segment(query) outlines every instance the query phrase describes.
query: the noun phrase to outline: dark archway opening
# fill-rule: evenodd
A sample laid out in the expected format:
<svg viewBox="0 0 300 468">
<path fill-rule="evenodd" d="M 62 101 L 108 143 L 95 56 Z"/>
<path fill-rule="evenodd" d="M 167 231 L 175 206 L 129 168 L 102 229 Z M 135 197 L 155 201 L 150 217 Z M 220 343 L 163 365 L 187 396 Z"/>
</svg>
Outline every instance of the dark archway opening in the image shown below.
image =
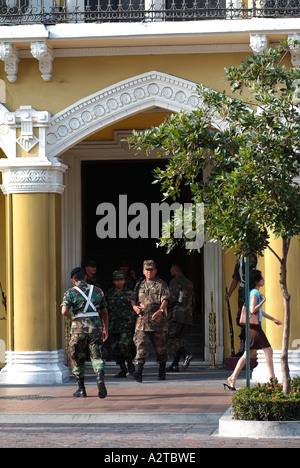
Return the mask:
<svg viewBox="0 0 300 468">
<path fill-rule="evenodd" d="M 157 160 L 123 161 L 87 161 L 82 163 L 82 245 L 83 259 L 93 259 L 97 262 L 99 281 L 104 292 L 111 286 L 112 272 L 118 268 L 122 259 L 126 259 L 130 266 L 136 273 L 137 278 L 141 277 L 143 260 L 153 258 L 156 262 L 159 276 L 168 283 L 171 279 L 170 270 L 172 262 L 179 263 L 187 277 L 193 281 L 196 299 L 196 305 L 193 332 L 189 340 L 188 348 L 192 351 L 196 358 L 202 360 L 204 355 L 204 319 L 203 254 L 199 253 L 188 254 L 186 249 L 177 246 L 169 255 L 163 248 L 157 247 L 158 239 L 152 237 L 151 229 L 156 222 L 151 215 L 151 205 L 155 203 L 160 204 L 162 197 L 159 184 L 153 184 L 154 177 L 153 172 L 155 168 L 164 163 Z M 131 238 L 133 233 L 135 237 L 140 232 L 144 237 Z M 188 201 L 188 193 L 182 195 Z M 105 230 L 107 237 L 102 239 L 98 236 L 104 236 Z M 148 222 L 144 217 L 148 212 Z"/>
</svg>

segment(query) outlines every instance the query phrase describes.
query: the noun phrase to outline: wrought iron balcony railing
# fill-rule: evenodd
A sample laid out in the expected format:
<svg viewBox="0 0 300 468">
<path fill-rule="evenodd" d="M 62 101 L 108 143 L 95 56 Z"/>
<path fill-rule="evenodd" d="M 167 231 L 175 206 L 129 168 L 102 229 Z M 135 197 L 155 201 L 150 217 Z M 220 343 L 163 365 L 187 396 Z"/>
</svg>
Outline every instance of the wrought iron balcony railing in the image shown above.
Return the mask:
<svg viewBox="0 0 300 468">
<path fill-rule="evenodd" d="M 240 0 L 0 0 L 0 25 L 43 24 L 54 24 L 67 22 L 71 23 L 88 22 L 141 22 L 210 20 L 217 19 L 247 19 L 255 17 L 273 18 L 300 17 L 300 0 L 248 0 L 247 4 Z"/>
</svg>

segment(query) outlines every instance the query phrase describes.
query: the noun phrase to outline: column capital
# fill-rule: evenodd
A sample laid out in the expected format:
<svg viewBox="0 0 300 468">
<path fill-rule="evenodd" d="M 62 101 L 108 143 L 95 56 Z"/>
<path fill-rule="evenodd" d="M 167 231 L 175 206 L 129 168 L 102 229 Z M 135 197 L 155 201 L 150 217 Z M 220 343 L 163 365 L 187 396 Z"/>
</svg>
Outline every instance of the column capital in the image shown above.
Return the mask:
<svg viewBox="0 0 300 468">
<path fill-rule="evenodd" d="M 0 187 L 5 195 L 15 193 L 53 193 L 62 194 L 64 190 L 63 179 L 63 174 L 68 167 L 61 163 L 39 163 L 30 157 L 30 161 L 25 161 L 25 163 L 19 164 L 18 163 L 12 164 L 7 160 L 0 160 L 0 169 L 2 172 L 3 183 Z"/>
<path fill-rule="evenodd" d="M 45 135 L 45 130 L 49 125 L 51 114 L 47 111 L 38 111 L 31 106 L 19 106 L 21 107 L 14 112 L 10 112 L 8 109 L 2 108 L 0 119 L 0 144 L 7 157 L 11 160 L 20 156 L 31 156 L 31 150 L 38 145 L 38 157 L 47 160 L 46 154 Z"/>
<path fill-rule="evenodd" d="M 62 193 L 64 189 L 63 180 L 63 175 L 67 167 L 56 158 L 47 158 L 46 131 L 49 125 L 51 114 L 46 111 L 38 111 L 30 106 L 22 106 L 14 112 L 11 112 L 2 106 L 0 114 L 0 145 L 8 158 L 0 158 L 0 169 L 3 181 L 1 188 L 4 194 L 19 193 Z"/>
</svg>

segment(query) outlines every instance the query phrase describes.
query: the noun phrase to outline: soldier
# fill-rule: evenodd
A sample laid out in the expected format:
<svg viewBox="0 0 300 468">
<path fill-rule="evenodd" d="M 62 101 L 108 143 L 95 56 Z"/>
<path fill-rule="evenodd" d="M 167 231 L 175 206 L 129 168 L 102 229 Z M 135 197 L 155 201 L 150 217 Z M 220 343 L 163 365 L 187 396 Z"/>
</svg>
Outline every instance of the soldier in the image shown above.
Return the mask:
<svg viewBox="0 0 300 468">
<path fill-rule="evenodd" d="M 182 355 L 184 360 L 182 370 L 186 370 L 188 367 L 193 356 L 185 348 L 187 337 L 189 335 L 193 322 L 193 314 L 195 307 L 195 303 L 194 290 L 192 282 L 184 276 L 180 266 L 176 264 L 172 264 L 170 272 L 173 277 L 169 284 L 170 298 L 168 312 L 168 319 L 169 325 L 168 336 L 174 352 L 173 364 L 166 370 L 175 372 L 179 372 L 179 361 Z"/>
<path fill-rule="evenodd" d="M 106 297 L 108 311 L 109 323 L 108 327 L 109 335 L 108 343 L 111 347 L 114 358 L 122 370 L 114 377 L 119 378 L 126 377 L 128 371 L 133 374 L 135 368 L 132 362 L 133 337 L 134 331 L 135 321 L 131 304 L 131 300 L 132 290 L 126 289 L 125 285 L 126 281 L 125 275 L 122 270 L 117 270 L 113 272 L 113 279 L 114 287 L 107 292 Z M 125 362 L 127 361 L 128 370 L 125 363 Z"/>
<path fill-rule="evenodd" d="M 64 295 L 62 303 L 62 315 L 67 319 L 72 321 L 69 349 L 73 373 L 77 380 L 78 388 L 73 397 L 86 397 L 86 392 L 84 384 L 85 364 L 87 350 L 89 349 L 93 370 L 97 374 L 98 398 L 106 398 L 107 392 L 104 381 L 105 362 L 102 356 L 101 348 L 102 344 L 108 337 L 108 316 L 104 294 L 100 288 L 86 283 L 84 269 L 80 267 L 76 267 L 71 272 L 71 280 L 75 286 L 69 289 Z M 101 336 L 103 326 L 103 342 Z"/>
<path fill-rule="evenodd" d="M 237 325 L 241 328 L 241 332 L 239 336 L 240 340 L 240 346 L 239 350 L 236 354 L 236 357 L 239 357 L 243 355 L 245 346 L 245 326 L 240 324 L 240 316 L 242 308 L 245 302 L 245 263 L 242 255 L 236 262 L 234 270 L 232 277 L 232 282 L 229 290 L 225 297 L 226 302 L 228 302 L 233 292 L 236 288 L 239 282 L 240 283 L 238 291 L 238 310 L 236 320 Z M 249 272 L 256 268 L 257 264 L 257 256 L 253 254 L 249 256 Z"/>
<path fill-rule="evenodd" d="M 124 272 L 126 281 L 125 286 L 128 289 L 134 290 L 134 288 L 137 282 L 136 278 L 136 274 L 134 270 L 130 269 L 128 262 L 124 259 L 122 259 L 118 268 Z"/>
<path fill-rule="evenodd" d="M 136 355 L 135 360 L 137 367 L 135 372 L 126 374 L 128 377 L 138 382 L 142 382 L 142 374 L 145 361 L 149 353 L 149 346 L 152 342 L 156 353 L 156 360 L 159 365 L 159 369 L 158 380 L 165 380 L 166 376 L 165 368 L 167 359 L 167 320 L 165 311 L 167 307 L 169 298 L 169 292 L 167 284 L 157 276 L 157 270 L 154 260 L 147 260 L 143 262 L 143 273 L 145 277 L 135 288 L 132 297 L 132 306 L 137 315 L 134 339 L 136 347 Z"/>
<path fill-rule="evenodd" d="M 96 261 L 92 260 L 86 260 L 86 261 L 83 266 L 84 269 L 86 274 L 86 281 L 87 283 L 98 287 L 99 289 L 100 287 L 99 280 L 97 274 L 97 265 Z"/>
</svg>

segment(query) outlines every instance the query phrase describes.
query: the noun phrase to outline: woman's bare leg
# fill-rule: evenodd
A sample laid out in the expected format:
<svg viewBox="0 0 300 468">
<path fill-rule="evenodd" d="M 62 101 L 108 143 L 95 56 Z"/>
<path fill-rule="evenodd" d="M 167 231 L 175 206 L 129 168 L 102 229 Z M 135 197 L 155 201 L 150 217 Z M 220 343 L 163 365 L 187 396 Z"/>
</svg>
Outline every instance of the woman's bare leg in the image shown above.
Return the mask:
<svg viewBox="0 0 300 468">
<path fill-rule="evenodd" d="M 231 387 L 235 387 L 235 382 L 239 374 L 242 370 L 246 363 L 246 350 L 243 355 L 242 355 L 237 363 L 235 368 L 231 376 L 227 379 Z M 256 351 L 257 350 L 250 350 L 250 357 L 252 357 Z"/>
<path fill-rule="evenodd" d="M 265 352 L 266 365 L 269 373 L 270 379 L 270 380 L 274 380 L 275 378 L 274 368 L 273 359 L 273 351 L 272 347 L 267 347 L 269 348 L 263 348 L 264 354 Z"/>
</svg>

